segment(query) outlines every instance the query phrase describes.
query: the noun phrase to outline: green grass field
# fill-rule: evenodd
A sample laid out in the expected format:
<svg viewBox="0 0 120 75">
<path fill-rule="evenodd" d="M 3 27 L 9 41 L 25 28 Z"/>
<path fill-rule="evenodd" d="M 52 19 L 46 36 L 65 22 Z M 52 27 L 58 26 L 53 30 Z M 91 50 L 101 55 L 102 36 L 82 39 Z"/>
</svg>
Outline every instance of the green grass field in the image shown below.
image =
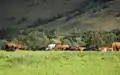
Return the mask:
<svg viewBox="0 0 120 75">
<path fill-rule="evenodd" d="M 120 53 L 118 52 L 108 52 L 104 53 L 96 52 L 82 52 L 84 53 L 76 52 L 59 52 L 45 51 L 47 52 L 41 51 L 34 51 L 36 52 L 29 51 L 27 52 L 23 51 L 11 52 L 7 52 L 1 51 L 0 54 L 0 75 L 120 75 Z"/>
</svg>

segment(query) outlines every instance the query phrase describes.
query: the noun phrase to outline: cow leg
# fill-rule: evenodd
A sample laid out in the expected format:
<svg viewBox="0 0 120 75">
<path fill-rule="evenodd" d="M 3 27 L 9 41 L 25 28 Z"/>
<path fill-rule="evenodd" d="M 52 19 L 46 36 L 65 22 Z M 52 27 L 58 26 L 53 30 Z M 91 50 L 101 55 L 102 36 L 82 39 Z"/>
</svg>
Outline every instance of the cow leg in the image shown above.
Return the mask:
<svg viewBox="0 0 120 75">
<path fill-rule="evenodd" d="M 63 51 L 67 49 L 65 48 L 63 48 Z"/>
<path fill-rule="evenodd" d="M 119 48 L 116 47 L 116 51 L 119 51 Z"/>
<path fill-rule="evenodd" d="M 120 52 L 120 48 L 118 48 L 119 53 Z"/>
<path fill-rule="evenodd" d="M 107 52 L 107 50 L 108 49 L 104 48 L 104 52 Z"/>
<path fill-rule="evenodd" d="M 111 51 L 112 49 L 112 53 L 114 51 L 112 47 Z"/>
<path fill-rule="evenodd" d="M 80 50 L 81 54 L 83 51 L 84 50 Z"/>
<path fill-rule="evenodd" d="M 9 47 L 5 49 L 8 51 L 10 51 L 12 49 Z"/>
</svg>

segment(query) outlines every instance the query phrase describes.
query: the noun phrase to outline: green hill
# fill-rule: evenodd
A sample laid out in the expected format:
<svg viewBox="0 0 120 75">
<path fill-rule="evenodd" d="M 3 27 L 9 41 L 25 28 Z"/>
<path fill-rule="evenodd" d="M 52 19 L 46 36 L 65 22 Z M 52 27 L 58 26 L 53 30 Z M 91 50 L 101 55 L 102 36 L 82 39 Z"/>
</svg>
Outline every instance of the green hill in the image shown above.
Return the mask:
<svg viewBox="0 0 120 75">
<path fill-rule="evenodd" d="M 1 0 L 0 5 L 0 11 L 1 9 L 0 16 L 0 29 L 7 28 L 11 28 L 17 31 L 21 30 L 22 29 L 34 28 L 38 28 L 47 30 L 56 29 L 59 31 L 59 34 L 66 34 L 74 29 L 76 29 L 79 31 L 84 31 L 90 29 L 110 30 L 112 29 L 119 28 L 120 28 L 119 23 L 120 25 L 120 11 L 119 7 L 120 1 L 118 0 Z"/>
</svg>

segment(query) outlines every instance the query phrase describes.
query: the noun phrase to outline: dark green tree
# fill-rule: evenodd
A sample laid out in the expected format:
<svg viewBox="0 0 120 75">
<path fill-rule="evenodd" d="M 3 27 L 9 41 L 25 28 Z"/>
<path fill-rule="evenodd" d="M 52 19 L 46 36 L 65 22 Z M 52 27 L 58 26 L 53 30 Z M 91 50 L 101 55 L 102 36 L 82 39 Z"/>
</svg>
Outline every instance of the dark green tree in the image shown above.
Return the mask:
<svg viewBox="0 0 120 75">
<path fill-rule="evenodd" d="M 117 38 L 116 34 L 112 33 L 113 32 L 109 32 L 105 34 L 103 38 L 105 42 L 105 44 L 109 44 L 116 41 L 117 39 Z"/>
<path fill-rule="evenodd" d="M 67 39 L 63 39 L 62 42 L 63 44 L 72 45 L 72 43 Z"/>
<path fill-rule="evenodd" d="M 18 37 L 13 39 L 13 42 L 20 43 L 27 45 L 27 48 L 31 50 L 38 50 L 42 48 L 47 46 L 49 42 L 49 40 L 46 35 L 42 32 L 40 32 L 36 30 L 37 31 L 33 31 L 27 34 L 28 35 L 24 35 L 18 36 Z"/>
<path fill-rule="evenodd" d="M 103 45 L 104 45 L 105 42 L 104 41 L 102 38 L 100 33 L 98 32 L 100 31 L 88 31 L 84 33 L 83 38 L 84 42 L 85 42 L 87 47 L 95 47 L 98 46 L 96 47 Z"/>
</svg>

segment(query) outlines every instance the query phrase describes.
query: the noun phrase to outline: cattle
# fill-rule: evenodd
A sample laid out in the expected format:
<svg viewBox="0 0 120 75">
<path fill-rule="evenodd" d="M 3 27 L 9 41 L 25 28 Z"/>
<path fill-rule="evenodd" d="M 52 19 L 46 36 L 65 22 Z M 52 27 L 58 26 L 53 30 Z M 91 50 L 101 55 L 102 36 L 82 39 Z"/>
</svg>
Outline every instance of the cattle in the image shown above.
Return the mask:
<svg viewBox="0 0 120 75">
<path fill-rule="evenodd" d="M 77 46 L 69 46 L 70 47 L 65 49 L 67 50 L 74 51 L 79 51 L 79 47 Z"/>
<path fill-rule="evenodd" d="M 65 45 L 58 43 L 55 45 L 55 50 L 65 50 L 69 48 L 70 46 L 66 44 Z"/>
<path fill-rule="evenodd" d="M 54 49 L 56 44 L 49 44 L 47 48 L 45 49 L 48 50 L 53 50 Z"/>
<path fill-rule="evenodd" d="M 26 46 L 22 44 L 15 44 L 16 49 L 23 49 L 21 50 L 26 49 Z"/>
<path fill-rule="evenodd" d="M 103 52 L 112 51 L 113 51 L 113 48 L 111 47 L 106 47 L 108 46 L 104 47 L 99 47 L 99 51 Z"/>
<path fill-rule="evenodd" d="M 27 48 L 25 45 L 21 44 L 10 43 L 6 43 L 5 45 L 5 49 L 8 51 L 15 51 L 17 49 L 22 49 L 22 50 Z"/>
<path fill-rule="evenodd" d="M 98 48 L 100 52 L 101 51 L 102 52 L 113 51 L 112 44 L 111 43 L 106 45 L 105 45 Z"/>
<path fill-rule="evenodd" d="M 101 47 L 100 46 L 99 51 L 103 52 L 107 52 L 107 48 L 105 47 Z"/>
<path fill-rule="evenodd" d="M 68 46 L 70 47 L 66 49 L 72 51 L 81 51 L 82 52 L 85 48 L 86 47 L 74 46 Z"/>
<path fill-rule="evenodd" d="M 8 51 L 14 51 L 15 49 L 14 48 L 15 44 L 10 43 L 6 43 L 5 45 L 5 49 Z"/>
<path fill-rule="evenodd" d="M 113 42 L 112 45 L 113 50 L 116 51 L 120 51 L 120 42 Z"/>
<path fill-rule="evenodd" d="M 82 51 L 86 49 L 85 47 L 79 47 L 79 50 Z"/>
</svg>

